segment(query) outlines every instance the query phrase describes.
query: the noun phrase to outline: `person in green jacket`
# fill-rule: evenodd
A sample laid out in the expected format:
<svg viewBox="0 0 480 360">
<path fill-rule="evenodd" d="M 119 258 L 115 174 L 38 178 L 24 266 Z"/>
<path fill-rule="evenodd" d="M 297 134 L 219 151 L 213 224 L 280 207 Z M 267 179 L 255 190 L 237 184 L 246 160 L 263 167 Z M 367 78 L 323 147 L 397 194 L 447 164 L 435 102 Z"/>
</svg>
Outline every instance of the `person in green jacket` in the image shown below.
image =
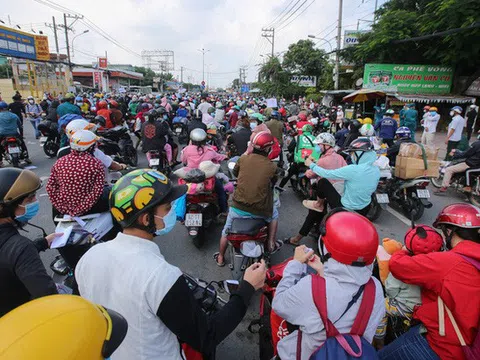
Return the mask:
<svg viewBox="0 0 480 360">
<path fill-rule="evenodd" d="M 137 109 L 139 104 L 138 97 L 135 95 L 133 95 L 132 99 L 129 104 L 128 109 L 129 112 L 133 115 L 137 115 Z"/>
<path fill-rule="evenodd" d="M 412 103 L 408 105 L 408 110 L 405 110 L 403 124 L 401 120 L 400 127 L 404 126 L 409 128 L 411 132 L 411 136 L 413 141 L 415 141 L 415 134 L 417 126 L 418 114 L 417 110 L 415 109 L 415 105 L 416 104 Z"/>
</svg>

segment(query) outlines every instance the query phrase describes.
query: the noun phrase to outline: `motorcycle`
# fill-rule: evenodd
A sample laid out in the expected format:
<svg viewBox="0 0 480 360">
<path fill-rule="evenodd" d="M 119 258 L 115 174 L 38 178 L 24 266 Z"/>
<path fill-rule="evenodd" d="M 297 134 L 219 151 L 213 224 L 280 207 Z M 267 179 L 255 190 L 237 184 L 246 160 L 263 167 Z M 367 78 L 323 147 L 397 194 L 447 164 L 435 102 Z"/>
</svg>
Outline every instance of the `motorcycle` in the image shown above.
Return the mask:
<svg viewBox="0 0 480 360">
<path fill-rule="evenodd" d="M 178 136 L 178 140 L 181 145 L 189 143 L 188 142 L 188 135 L 187 122 L 188 122 L 187 118 L 181 118 L 177 117 L 173 119 L 173 132 Z"/>
<path fill-rule="evenodd" d="M 97 133 L 101 138 L 99 141 L 99 149 L 103 151 L 105 154 L 113 157 L 115 161 L 127 164 L 136 167 L 138 163 L 138 155 L 128 131 L 128 127 L 124 126 L 117 126 L 111 129 L 98 131 Z"/>
<path fill-rule="evenodd" d="M 1 144 L 2 150 L 8 163 L 15 167 L 20 167 L 20 160 L 28 158 L 28 152 L 22 150 L 20 138 L 15 136 L 8 136 L 3 139 Z"/>
<path fill-rule="evenodd" d="M 58 131 L 58 124 L 54 123 L 49 120 L 45 120 L 38 125 L 38 129 L 42 135 L 40 138 L 40 142 L 46 155 L 51 158 L 56 157 L 57 153 L 60 148 L 60 135 Z"/>
<path fill-rule="evenodd" d="M 168 176 L 170 174 L 171 170 L 170 166 L 167 159 L 166 155 L 164 151 L 161 152 L 157 150 L 151 150 L 147 152 L 147 157 L 149 160 L 149 167 L 152 169 L 162 172 Z"/>
<path fill-rule="evenodd" d="M 204 174 L 201 170 L 195 169 L 195 176 L 191 172 L 184 178 L 179 178 L 179 184 L 189 184 L 189 191 L 186 198 L 186 211 L 184 223 L 195 247 L 201 248 L 205 242 L 207 229 L 216 222 L 216 217 L 220 214 L 220 210 L 218 203 L 217 195 L 214 190 L 215 184 L 215 176 L 206 179 Z"/>
<path fill-rule="evenodd" d="M 428 200 L 430 197 L 430 193 L 428 189 L 426 189 L 430 182 L 429 178 L 421 177 L 410 180 L 405 180 L 394 177 L 388 179 L 384 178 L 379 181 L 376 197 L 379 203 L 394 205 L 395 206 L 400 207 L 404 215 L 408 218 L 417 221 L 423 216 L 425 208 L 430 208 L 434 205 Z"/>
<path fill-rule="evenodd" d="M 473 191 L 469 192 L 464 192 L 468 199 L 470 203 L 476 206 L 480 206 L 480 169 L 470 169 L 465 172 L 458 173 L 454 173 L 451 179 L 450 184 L 450 188 L 452 188 L 459 192 L 463 192 L 463 188 L 467 186 L 467 176 L 470 176 L 470 185 Z M 435 188 L 441 188 L 443 179 L 446 169 L 450 166 L 456 165 L 460 163 L 465 161 L 465 159 L 456 159 L 449 162 L 442 162 L 439 171 L 439 176 L 436 178 L 431 178 L 430 180 L 432 184 Z"/>
</svg>

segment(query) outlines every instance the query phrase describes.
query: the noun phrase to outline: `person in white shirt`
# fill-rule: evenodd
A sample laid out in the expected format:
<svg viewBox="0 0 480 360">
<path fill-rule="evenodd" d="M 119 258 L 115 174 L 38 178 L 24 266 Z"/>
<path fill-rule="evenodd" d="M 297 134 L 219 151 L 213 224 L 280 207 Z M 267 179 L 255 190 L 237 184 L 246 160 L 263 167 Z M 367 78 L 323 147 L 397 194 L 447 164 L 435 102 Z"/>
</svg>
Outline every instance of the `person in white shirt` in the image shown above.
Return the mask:
<svg viewBox="0 0 480 360">
<path fill-rule="evenodd" d="M 465 119 L 460 114 L 464 111 L 460 106 L 456 106 L 451 109 L 450 114 L 453 117 L 448 127 L 447 137 L 445 143 L 447 146 L 447 150 L 445 158 L 446 161 L 450 160 L 451 157 L 450 154 L 452 150 L 457 148 L 460 142 L 462 135 L 463 130 L 466 125 Z"/>
<path fill-rule="evenodd" d="M 338 131 L 342 128 L 343 124 L 344 114 L 342 106 L 338 106 L 336 116 L 336 131 Z"/>
<path fill-rule="evenodd" d="M 430 107 L 426 113 L 423 118 L 423 123 L 424 131 L 422 135 L 421 141 L 422 145 L 430 146 L 434 146 L 434 142 L 436 130 L 438 123 L 440 119 L 440 115 L 437 113 L 438 109 L 435 107 Z"/>
<path fill-rule="evenodd" d="M 215 347 L 229 335 L 242 320 L 255 291 L 263 287 L 267 270 L 263 260 L 247 268 L 236 292 L 232 293 L 229 302 L 213 315 L 208 315 L 203 311 L 189 286 L 188 281 L 179 268 L 168 263 L 153 239 L 171 232 L 176 224 L 176 200 L 187 194 L 187 186 L 174 186 L 164 174 L 154 170 L 143 169 L 132 171 L 118 180 L 110 193 L 110 206 L 112 215 L 124 230 L 115 239 L 94 246 L 81 258 L 75 270 L 75 275 L 81 296 L 122 314 L 128 322 L 128 332 L 124 341 L 117 350 L 113 359 L 118 360 L 178 360 L 185 359 L 181 344 L 186 344 L 203 355 L 205 359 L 215 359 Z"/>
<path fill-rule="evenodd" d="M 207 102 L 205 98 L 203 98 L 201 99 L 201 103 L 202 104 L 198 105 L 198 109 L 203 113 L 201 114 L 207 114 L 208 112 L 208 110 L 211 106 L 212 105 L 208 102 Z"/>
</svg>

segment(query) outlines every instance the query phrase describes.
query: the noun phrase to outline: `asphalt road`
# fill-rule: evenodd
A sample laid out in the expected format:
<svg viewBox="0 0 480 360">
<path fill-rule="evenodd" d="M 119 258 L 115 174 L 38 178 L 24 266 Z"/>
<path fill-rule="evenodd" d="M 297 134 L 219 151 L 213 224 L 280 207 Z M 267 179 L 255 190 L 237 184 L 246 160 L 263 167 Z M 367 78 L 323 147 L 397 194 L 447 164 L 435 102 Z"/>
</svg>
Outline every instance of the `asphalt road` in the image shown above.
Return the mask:
<svg viewBox="0 0 480 360">
<path fill-rule="evenodd" d="M 155 239 L 167 261 L 179 267 L 182 271 L 206 280 L 222 280 L 230 278 L 230 271 L 228 267 L 220 268 L 214 262 L 212 255 L 217 250 L 222 226 L 217 226 L 208 233 L 208 240 L 202 250 L 197 249 L 191 242 L 184 226 L 178 224 L 170 234 Z M 247 329 L 249 322 L 258 317 L 259 303 L 259 294 L 257 294 L 248 311 L 246 317 L 233 333 L 219 345 L 217 352 L 217 359 L 258 359 L 258 336 L 250 334 Z M 300 199 L 288 188 L 281 196 L 281 203 L 278 234 L 280 239 L 296 234 L 300 228 L 307 211 L 302 205 Z M 29 123 L 25 122 L 25 132 L 27 144 L 36 174 L 46 181 L 55 160 L 46 157 L 38 141 L 34 139 L 33 130 Z M 393 214 L 389 211 L 383 211 L 380 217 L 375 223 L 381 239 L 387 237 L 403 241 L 404 235 L 408 227 L 408 220 L 404 217 Z M 38 191 L 40 203 L 40 213 L 32 222 L 44 228 L 48 234 L 54 231 L 54 226 L 51 216 L 51 206 L 44 187 Z M 425 210 L 425 214 L 420 222 L 431 225 L 439 211 L 447 204 L 463 201 L 463 196 L 450 192 L 448 196 L 440 197 L 432 195 L 433 208 Z M 293 255 L 293 248 L 285 245 L 280 251 L 272 256 L 272 263 L 278 263 Z M 48 250 L 40 256 L 50 273 L 49 264 L 57 253 L 55 250 Z M 26 236 L 33 238 L 42 234 L 38 229 L 26 228 L 29 232 Z M 147 166 L 145 155 L 139 151 L 139 167 Z M 309 238 L 303 241 L 308 247 L 314 247 L 314 239 Z M 430 185 L 430 192 L 433 193 L 433 189 Z"/>
</svg>

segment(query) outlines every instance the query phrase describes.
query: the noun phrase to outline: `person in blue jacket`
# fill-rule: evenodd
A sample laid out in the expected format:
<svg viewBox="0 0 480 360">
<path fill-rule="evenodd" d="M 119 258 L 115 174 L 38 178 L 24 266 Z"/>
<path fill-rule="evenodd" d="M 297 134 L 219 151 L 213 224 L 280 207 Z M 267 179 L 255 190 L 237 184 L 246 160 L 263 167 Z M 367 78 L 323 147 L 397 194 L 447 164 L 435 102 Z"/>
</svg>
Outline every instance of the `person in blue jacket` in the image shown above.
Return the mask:
<svg viewBox="0 0 480 360">
<path fill-rule="evenodd" d="M 416 104 L 412 103 L 408 105 L 408 110 L 405 111 L 403 124 L 401 121 L 400 126 L 402 127 L 404 126 L 409 128 L 411 133 L 411 136 L 412 140 L 415 140 L 415 134 L 417 126 L 418 114 L 417 110 L 415 109 L 415 105 Z"/>
<path fill-rule="evenodd" d="M 377 158 L 376 154 L 373 150 L 373 145 L 369 139 L 364 137 L 360 137 L 352 142 L 345 151 L 349 153 L 353 163 L 344 167 L 333 170 L 327 170 L 322 168 L 315 164 L 315 160 L 310 157 L 306 159 L 305 164 L 316 174 L 321 177 L 317 185 L 317 197 L 325 201 L 316 202 L 304 202 L 304 206 L 310 209 L 318 212 L 323 211 L 324 206 L 329 205 L 331 209 L 341 207 L 355 211 L 365 216 L 369 211 L 372 195 L 376 190 L 380 177 L 380 171 L 378 167 L 373 164 Z M 341 196 L 334 187 L 327 179 L 344 180 L 344 192 Z"/>
<path fill-rule="evenodd" d="M 27 149 L 23 138 L 20 134 L 22 128 L 22 124 L 21 120 L 17 115 L 13 113 L 8 110 L 8 105 L 5 101 L 0 101 L 0 142 L 6 137 L 16 137 L 19 141 L 25 157 L 25 161 L 27 164 L 31 164 L 31 160 L 29 158 Z M 0 167 L 2 167 L 3 149 L 0 149 Z"/>
<path fill-rule="evenodd" d="M 375 130 L 379 132 L 379 137 L 382 139 L 383 143 L 387 144 L 389 147 L 393 145 L 396 131 L 398 127 L 398 123 L 393 117 L 395 113 L 393 109 L 388 109 L 385 113 L 384 117 L 379 123 L 374 126 Z"/>
<path fill-rule="evenodd" d="M 374 121 L 375 119 L 374 125 L 376 125 L 381 122 L 385 113 L 385 104 L 381 104 L 380 106 L 374 106 L 375 114 Z"/>
</svg>

